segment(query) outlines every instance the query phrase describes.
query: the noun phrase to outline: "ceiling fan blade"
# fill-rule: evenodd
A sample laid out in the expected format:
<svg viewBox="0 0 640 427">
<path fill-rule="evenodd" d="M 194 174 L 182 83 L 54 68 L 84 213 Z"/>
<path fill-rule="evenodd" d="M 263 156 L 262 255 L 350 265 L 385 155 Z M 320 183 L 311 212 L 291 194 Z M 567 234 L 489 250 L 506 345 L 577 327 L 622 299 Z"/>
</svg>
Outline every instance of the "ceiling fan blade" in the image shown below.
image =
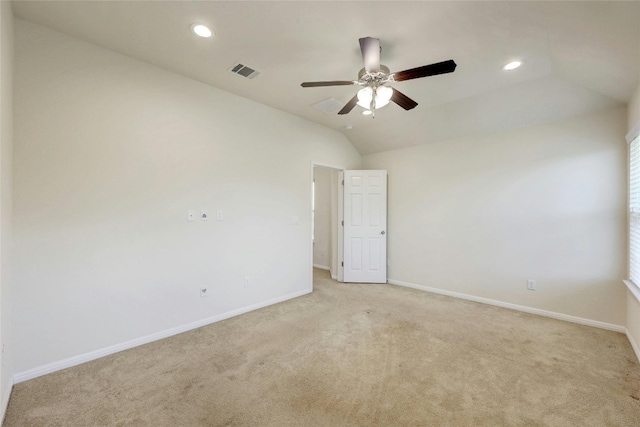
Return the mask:
<svg viewBox="0 0 640 427">
<path fill-rule="evenodd" d="M 454 71 L 457 65 L 453 60 L 449 60 L 441 62 L 423 66 L 394 73 L 392 78 L 396 81 L 401 81 L 419 78 L 441 74 L 450 73 Z"/>
<path fill-rule="evenodd" d="M 370 37 L 364 38 L 359 38 L 360 46 L 364 62 L 364 67 L 366 71 L 372 73 L 376 73 L 380 71 L 380 43 L 379 39 Z"/>
<path fill-rule="evenodd" d="M 321 81 L 319 82 L 305 82 L 301 83 L 302 88 L 303 87 L 316 87 L 333 86 L 352 85 L 356 83 L 353 81 Z"/>
<path fill-rule="evenodd" d="M 355 106 L 356 105 L 358 100 L 357 95 L 347 102 L 347 104 L 337 113 L 340 115 L 348 114 Z"/>
<path fill-rule="evenodd" d="M 391 97 L 391 101 L 395 102 L 397 104 L 401 107 L 406 110 L 410 110 L 416 107 L 419 104 L 413 100 L 400 92 L 393 87 L 393 93 Z"/>
</svg>

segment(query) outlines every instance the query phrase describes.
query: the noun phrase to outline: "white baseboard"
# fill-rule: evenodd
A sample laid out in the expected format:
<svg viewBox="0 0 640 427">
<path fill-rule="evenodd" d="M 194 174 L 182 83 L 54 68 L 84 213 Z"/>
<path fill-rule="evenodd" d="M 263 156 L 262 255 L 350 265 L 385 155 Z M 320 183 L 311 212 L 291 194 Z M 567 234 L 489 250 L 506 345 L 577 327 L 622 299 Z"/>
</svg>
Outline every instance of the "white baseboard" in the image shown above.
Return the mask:
<svg viewBox="0 0 640 427">
<path fill-rule="evenodd" d="M 542 316 L 570 322 L 590 326 L 622 333 L 626 333 L 626 328 L 623 326 L 584 318 L 520 305 L 505 302 L 456 292 L 414 284 L 397 280 L 389 279 L 387 283 L 391 284 L 420 290 L 452 297 L 481 303 L 500 307 Z"/>
<path fill-rule="evenodd" d="M 307 289 L 230 311 L 194 322 L 155 333 L 117 344 L 93 351 L 54 362 L 22 372 L 14 374 L 13 379 L 15 384 L 87 362 L 116 353 L 178 334 L 214 323 L 252 311 L 311 293 L 313 289 Z"/>
<path fill-rule="evenodd" d="M 628 329 L 625 329 L 625 333 L 633 349 L 637 359 L 639 363 L 640 361 L 640 348 L 631 334 Z"/>
<path fill-rule="evenodd" d="M 3 425 L 10 398 L 12 392 L 13 384 L 9 383 L 7 387 L 7 390 L 3 390 L 2 399 L 0 410 L 0 426 Z"/>
<path fill-rule="evenodd" d="M 13 379 L 14 384 L 22 382 L 44 375 L 84 363 L 119 352 L 214 323 L 239 315 L 311 293 L 312 289 L 308 289 L 244 307 L 180 326 L 93 351 L 54 362 L 22 372 L 14 374 Z M 578 317 L 509 303 L 446 290 L 419 285 L 392 279 L 388 279 L 389 284 L 411 288 L 457 298 L 524 312 L 618 332 L 625 333 L 629 340 L 636 355 L 640 361 L 640 349 L 628 330 L 623 326 Z M 3 395 L 0 410 L 0 421 L 4 418 L 12 389 L 12 384 Z"/>
</svg>

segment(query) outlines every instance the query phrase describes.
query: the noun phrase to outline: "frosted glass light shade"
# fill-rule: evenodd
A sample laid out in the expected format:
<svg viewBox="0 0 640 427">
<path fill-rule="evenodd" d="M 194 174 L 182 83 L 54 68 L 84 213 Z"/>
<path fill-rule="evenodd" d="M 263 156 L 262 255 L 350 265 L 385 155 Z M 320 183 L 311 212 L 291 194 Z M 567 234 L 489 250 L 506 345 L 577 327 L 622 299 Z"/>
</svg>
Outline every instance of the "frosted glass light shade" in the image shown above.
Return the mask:
<svg viewBox="0 0 640 427">
<path fill-rule="evenodd" d="M 385 86 L 379 86 L 376 91 L 376 108 L 381 108 L 387 105 L 391 98 L 393 93 L 393 89 L 389 87 Z"/>
<path fill-rule="evenodd" d="M 373 91 L 371 87 L 366 87 L 357 92 L 357 96 L 358 100 L 357 104 L 363 107 L 364 108 L 369 109 L 373 95 Z"/>
<path fill-rule="evenodd" d="M 375 108 L 377 109 L 381 108 L 388 104 L 390 100 L 393 93 L 393 89 L 389 87 L 384 86 L 380 86 L 376 88 Z M 357 104 L 364 108 L 369 109 L 371 105 L 371 101 L 373 97 L 373 87 L 366 87 L 357 92 L 357 96 L 358 100 Z"/>
</svg>

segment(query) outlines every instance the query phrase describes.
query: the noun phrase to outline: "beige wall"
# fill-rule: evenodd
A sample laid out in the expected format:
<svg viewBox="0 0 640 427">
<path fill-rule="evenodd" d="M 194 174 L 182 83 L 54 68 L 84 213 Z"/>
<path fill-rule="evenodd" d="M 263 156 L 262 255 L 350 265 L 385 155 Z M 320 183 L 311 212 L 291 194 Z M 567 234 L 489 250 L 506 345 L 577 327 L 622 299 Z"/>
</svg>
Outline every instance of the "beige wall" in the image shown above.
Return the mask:
<svg viewBox="0 0 640 427">
<path fill-rule="evenodd" d="M 12 339 L 11 317 L 12 303 L 11 293 L 12 213 L 12 162 L 13 128 L 13 16 L 10 3 L 3 0 L 0 4 L 0 172 L 0 345 L 4 350 L 4 354 L 0 354 L 0 424 L 4 415 L 11 391 L 13 371 L 13 355 L 14 351 Z"/>
<path fill-rule="evenodd" d="M 493 300 L 615 325 L 619 330 L 625 322 L 625 290 L 622 283 L 626 268 L 626 149 L 623 143 L 626 124 L 626 109 L 618 108 L 583 117 L 491 135 L 450 140 L 362 157 L 366 169 L 387 169 L 389 173 L 389 280 Z M 537 280 L 537 291 L 526 290 L 526 279 Z"/>
<path fill-rule="evenodd" d="M 14 203 L 15 283 L 15 320 L 21 329 L 16 339 L 16 369 L 22 379 L 47 371 L 46 363 L 59 367 L 144 337 L 152 337 L 311 291 L 310 213 L 312 161 L 357 169 L 362 159 L 343 134 L 265 106 L 27 22 L 16 19 Z M 210 221 L 187 222 L 187 209 L 209 211 Z M 224 221 L 215 221 L 216 210 L 223 210 Z M 200 287 L 208 287 L 208 298 L 200 298 Z M 292 224 L 291 217 L 300 217 L 299 225 Z M 251 286 L 244 287 L 247 275 Z"/>
</svg>

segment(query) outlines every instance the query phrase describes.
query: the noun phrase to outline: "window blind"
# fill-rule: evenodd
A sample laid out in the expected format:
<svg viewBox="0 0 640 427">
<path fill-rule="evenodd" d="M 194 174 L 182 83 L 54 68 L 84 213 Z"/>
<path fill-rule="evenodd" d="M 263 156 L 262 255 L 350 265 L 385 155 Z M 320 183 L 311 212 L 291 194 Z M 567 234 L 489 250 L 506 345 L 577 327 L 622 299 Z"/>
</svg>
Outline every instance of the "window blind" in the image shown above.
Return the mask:
<svg viewBox="0 0 640 427">
<path fill-rule="evenodd" d="M 629 272 L 631 281 L 640 287 L 640 136 L 636 136 L 630 143 L 629 152 L 629 247 Z"/>
</svg>

